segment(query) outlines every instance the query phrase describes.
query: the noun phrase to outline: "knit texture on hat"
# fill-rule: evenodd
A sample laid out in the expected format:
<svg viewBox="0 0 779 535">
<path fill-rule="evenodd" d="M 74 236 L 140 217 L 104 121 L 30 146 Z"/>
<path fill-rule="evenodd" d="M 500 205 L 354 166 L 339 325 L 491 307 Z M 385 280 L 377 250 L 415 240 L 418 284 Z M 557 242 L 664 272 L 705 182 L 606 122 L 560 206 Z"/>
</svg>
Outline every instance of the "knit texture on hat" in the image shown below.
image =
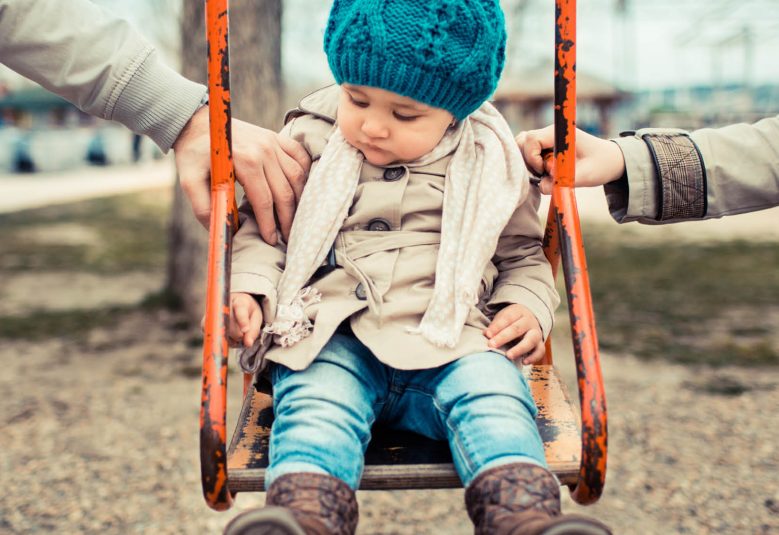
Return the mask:
<svg viewBox="0 0 779 535">
<path fill-rule="evenodd" d="M 506 37 L 504 17 L 497 0 L 334 0 L 325 34 L 324 45 L 330 67 L 337 82 L 381 88 L 448 111 L 460 120 L 476 109 L 491 96 L 496 87 L 504 65 Z"/>
</svg>

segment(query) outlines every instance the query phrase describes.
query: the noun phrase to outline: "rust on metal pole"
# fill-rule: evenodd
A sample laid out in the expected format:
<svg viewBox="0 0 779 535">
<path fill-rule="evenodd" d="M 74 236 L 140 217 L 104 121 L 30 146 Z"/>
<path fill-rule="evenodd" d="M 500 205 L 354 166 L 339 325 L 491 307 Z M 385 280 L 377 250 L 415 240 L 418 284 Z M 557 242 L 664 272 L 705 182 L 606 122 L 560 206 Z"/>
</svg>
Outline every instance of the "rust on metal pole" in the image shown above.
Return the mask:
<svg viewBox="0 0 779 535">
<path fill-rule="evenodd" d="M 544 253 L 552 268 L 553 279 L 557 280 L 557 274 L 560 261 L 560 247 L 557 229 L 556 210 L 553 198 L 551 199 L 548 211 L 543 241 L 543 247 Z M 545 345 L 545 353 L 540 364 L 545 365 L 553 365 L 552 337 L 548 335 Z M 548 157 L 551 158 L 553 151 L 548 151 Z M 541 156 L 545 156 L 543 150 Z"/>
<path fill-rule="evenodd" d="M 228 487 L 226 441 L 226 402 L 228 345 L 226 328 L 229 320 L 229 276 L 233 227 L 237 222 L 237 212 L 235 208 L 234 173 L 231 149 L 231 124 L 228 37 L 228 11 L 227 0 L 206 0 L 206 26 L 208 45 L 208 79 L 211 156 L 211 213 L 209 237 L 208 270 L 203 356 L 203 377 L 200 422 L 200 451 L 203 494 L 209 506 L 217 510 L 227 510 L 232 504 L 233 496 Z"/>
<path fill-rule="evenodd" d="M 560 248 L 568 302 L 582 413 L 582 457 L 578 480 L 571 492 L 573 499 L 580 504 L 594 503 L 601 495 L 605 481 L 607 452 L 607 428 L 605 396 L 599 361 L 598 346 L 585 256 L 574 190 L 575 179 L 576 131 L 576 0 L 556 0 L 555 57 L 555 136 L 554 159 L 555 178 L 552 196 L 552 207 L 557 224 L 557 240 Z"/>
</svg>

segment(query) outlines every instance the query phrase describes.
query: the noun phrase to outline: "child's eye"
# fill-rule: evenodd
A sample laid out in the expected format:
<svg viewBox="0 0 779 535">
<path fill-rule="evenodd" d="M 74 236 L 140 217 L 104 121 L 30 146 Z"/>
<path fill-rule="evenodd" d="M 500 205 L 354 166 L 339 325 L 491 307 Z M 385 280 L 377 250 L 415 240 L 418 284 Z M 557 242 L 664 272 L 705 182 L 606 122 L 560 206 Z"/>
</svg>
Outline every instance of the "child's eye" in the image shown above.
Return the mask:
<svg viewBox="0 0 779 535">
<path fill-rule="evenodd" d="M 363 108 L 367 108 L 368 106 L 368 102 L 364 102 L 356 100 L 353 96 L 349 95 L 349 96 L 351 103 L 358 107 Z"/>
<path fill-rule="evenodd" d="M 416 115 L 411 116 L 403 115 L 397 112 L 393 112 L 394 117 L 398 120 L 400 121 L 404 121 L 408 122 L 416 120 L 416 119 L 420 116 Z"/>
</svg>

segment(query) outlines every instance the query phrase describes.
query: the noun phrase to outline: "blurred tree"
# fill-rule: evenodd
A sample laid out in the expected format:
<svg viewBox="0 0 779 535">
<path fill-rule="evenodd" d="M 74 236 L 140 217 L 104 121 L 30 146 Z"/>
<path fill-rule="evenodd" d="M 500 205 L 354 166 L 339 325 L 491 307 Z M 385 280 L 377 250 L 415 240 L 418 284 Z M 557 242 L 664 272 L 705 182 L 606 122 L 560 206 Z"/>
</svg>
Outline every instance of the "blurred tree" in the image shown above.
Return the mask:
<svg viewBox="0 0 779 535">
<path fill-rule="evenodd" d="M 231 92 L 233 117 L 276 130 L 281 124 L 280 104 L 281 83 L 281 24 L 282 0 L 231 0 L 229 18 Z M 187 314 L 192 320 L 199 320 L 204 311 L 204 303 L 207 256 L 207 235 L 192 213 L 191 208 L 177 181 L 172 214 L 168 274 L 168 288 L 181 299 Z M 205 23 L 205 7 L 203 1 L 186 1 L 181 15 L 182 56 L 182 74 L 190 79 L 207 83 Z"/>
</svg>

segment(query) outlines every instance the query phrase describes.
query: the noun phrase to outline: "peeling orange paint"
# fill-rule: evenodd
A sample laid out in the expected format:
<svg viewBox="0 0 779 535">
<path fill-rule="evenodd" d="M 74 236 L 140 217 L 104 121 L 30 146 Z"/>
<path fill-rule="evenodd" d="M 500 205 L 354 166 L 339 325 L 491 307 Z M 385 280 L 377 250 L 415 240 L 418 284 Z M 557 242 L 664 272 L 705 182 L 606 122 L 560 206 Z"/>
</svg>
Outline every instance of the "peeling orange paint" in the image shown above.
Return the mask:
<svg viewBox="0 0 779 535">
<path fill-rule="evenodd" d="M 581 504 L 592 504 L 600 498 L 605 482 L 607 451 L 607 419 L 605 397 L 599 361 L 598 344 L 585 255 L 574 191 L 576 148 L 576 0 L 556 0 L 555 65 L 555 111 L 554 184 L 549 218 L 556 220 L 556 229 L 549 223 L 546 228 L 554 233 L 554 239 L 545 240 L 545 245 L 556 242 L 563 265 L 577 373 L 581 408 L 581 462 L 578 478 L 571 492 L 573 499 Z M 556 273 L 558 258 L 546 251 Z"/>
<path fill-rule="evenodd" d="M 211 213 L 209 239 L 208 270 L 203 355 L 203 378 L 200 423 L 200 447 L 203 494 L 209 506 L 217 510 L 226 510 L 232 505 L 232 495 L 228 486 L 226 443 L 226 400 L 228 343 L 225 331 L 229 320 L 229 280 L 232 234 L 237 225 L 237 213 L 234 188 L 234 172 L 231 147 L 227 0 L 206 0 L 208 52 L 208 75 L 211 154 Z"/>
</svg>

